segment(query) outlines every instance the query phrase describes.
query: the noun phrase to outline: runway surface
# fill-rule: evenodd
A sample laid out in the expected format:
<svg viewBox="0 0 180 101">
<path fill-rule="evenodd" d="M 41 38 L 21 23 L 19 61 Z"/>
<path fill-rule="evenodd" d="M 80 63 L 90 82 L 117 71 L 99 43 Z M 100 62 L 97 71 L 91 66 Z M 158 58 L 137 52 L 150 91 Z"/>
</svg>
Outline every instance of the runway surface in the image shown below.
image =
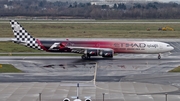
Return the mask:
<svg viewBox="0 0 180 101">
<path fill-rule="evenodd" d="M 168 73 L 168 71 L 180 65 L 180 42 L 174 41 L 169 40 L 168 43 L 172 45 L 175 49 L 170 53 L 162 54 L 162 59 L 157 59 L 157 54 L 120 54 L 114 57 L 114 59 L 104 59 L 101 57 L 97 57 L 93 59 L 87 60 L 81 60 L 81 58 L 77 56 L 72 57 L 58 56 L 48 57 L 50 56 L 42 57 L 34 56 L 30 57 L 22 56 L 16 56 L 0 57 L 0 63 L 5 64 L 12 64 L 19 69 L 25 72 L 23 73 L 0 73 L 0 99 L 3 101 L 14 101 L 15 98 L 18 101 L 38 101 L 38 94 L 42 92 L 43 101 L 57 101 L 62 100 L 66 97 L 70 98 L 71 100 L 75 98 L 76 94 L 76 88 L 75 86 L 77 82 L 80 82 L 80 98 L 84 100 L 85 98 L 89 97 L 95 101 L 102 101 L 102 93 L 105 93 L 105 98 L 109 101 L 158 101 L 165 101 L 165 93 L 169 94 L 168 95 L 168 100 L 173 101 L 180 100 L 179 92 L 180 84 L 180 73 Z"/>
<path fill-rule="evenodd" d="M 161 60 L 157 60 L 157 55 L 149 55 L 151 54 L 145 55 L 122 54 L 118 56 L 113 57 L 115 58 L 113 59 L 104 59 L 100 57 L 92 59 L 93 60 L 81 60 L 79 56 L 71 57 L 54 57 L 36 57 L 38 56 L 32 57 L 0 57 L 0 62 L 6 64 L 12 64 L 19 69 L 23 71 L 24 71 L 24 73 L 16 74 L 12 73 L 6 74 L 0 74 L 0 82 L 51 82 L 72 81 L 89 81 L 93 79 L 96 65 L 97 63 L 97 77 L 96 81 L 101 82 L 99 81 L 106 82 L 117 82 L 121 81 L 121 78 L 125 76 L 136 74 L 154 74 L 165 73 L 175 67 L 179 66 L 180 61 L 180 57 L 174 56 L 174 53 L 169 56 L 163 55 Z"/>
<path fill-rule="evenodd" d="M 108 83 L 104 82 L 98 82 L 96 87 L 90 83 L 80 83 L 79 94 L 79 98 L 83 101 L 87 98 L 93 99 L 91 100 L 94 101 L 102 101 L 103 97 L 103 92 L 105 101 L 165 101 L 165 93 L 178 90 L 178 88 L 172 86 L 166 85 L 153 84 L 145 83 L 141 83 L 121 82 L 112 82 Z M 72 101 L 76 98 L 76 90 L 75 83 L 45 83 L 33 82 L 31 83 L 0 83 L 1 88 L 0 89 L 1 90 L 0 95 L 1 101 L 39 101 L 39 93 L 41 93 L 41 101 L 63 101 L 64 98 L 68 98 Z M 168 94 L 168 101 L 176 101 L 180 100 L 179 95 L 172 95 Z"/>
<path fill-rule="evenodd" d="M 25 73 L 16 74 L 14 73 L 4 73 L 0 74 L 0 98 L 4 101 L 13 101 L 15 98 L 19 101 L 38 101 L 39 95 L 37 94 L 42 93 L 42 97 L 43 101 L 57 101 L 62 100 L 67 97 L 72 100 L 76 97 L 76 88 L 75 86 L 77 82 L 80 82 L 80 98 L 83 100 L 89 96 L 93 101 L 102 101 L 102 93 L 105 93 L 105 99 L 109 101 L 145 101 L 164 101 L 165 97 L 165 93 L 168 93 L 168 99 L 172 101 L 180 100 L 179 92 L 180 82 L 179 78 L 180 74 L 178 73 L 167 73 L 167 72 L 180 64 L 180 58 L 176 52 L 175 53 L 177 54 L 163 55 L 161 60 L 157 60 L 157 55 L 144 55 L 122 54 L 117 56 L 113 59 L 103 59 L 99 57 L 95 59 L 91 60 L 81 60 L 80 57 L 41 57 L 1 57 L 0 60 L 1 63 L 9 63 L 24 71 Z"/>
</svg>

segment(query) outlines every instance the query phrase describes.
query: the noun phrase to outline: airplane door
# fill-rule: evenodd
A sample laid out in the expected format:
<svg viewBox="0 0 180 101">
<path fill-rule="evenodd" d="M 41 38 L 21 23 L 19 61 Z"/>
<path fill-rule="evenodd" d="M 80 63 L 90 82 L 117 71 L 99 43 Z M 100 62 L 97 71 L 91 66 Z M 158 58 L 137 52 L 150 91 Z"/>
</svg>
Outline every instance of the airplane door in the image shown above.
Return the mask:
<svg viewBox="0 0 180 101">
<path fill-rule="evenodd" d="M 161 50 L 162 48 L 163 50 L 163 46 L 161 45 L 159 45 Z"/>
<path fill-rule="evenodd" d="M 163 46 L 160 44 L 159 43 L 160 49 L 160 50 L 163 49 Z"/>
</svg>

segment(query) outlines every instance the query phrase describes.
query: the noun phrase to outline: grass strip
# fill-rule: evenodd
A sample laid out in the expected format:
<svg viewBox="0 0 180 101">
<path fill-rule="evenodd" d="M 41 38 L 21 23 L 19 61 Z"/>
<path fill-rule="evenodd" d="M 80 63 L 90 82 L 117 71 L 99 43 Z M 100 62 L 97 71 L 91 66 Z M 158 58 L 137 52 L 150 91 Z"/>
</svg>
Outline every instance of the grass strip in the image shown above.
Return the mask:
<svg viewBox="0 0 180 101">
<path fill-rule="evenodd" d="M 6 54 L 2 53 L 4 54 L 0 54 L 0 56 L 81 56 L 83 54 L 67 54 L 69 53 L 65 54 L 43 54 L 45 53 L 41 54 L 16 54 L 10 53 Z"/>
<path fill-rule="evenodd" d="M 22 73 L 22 71 L 14 67 L 13 65 L 9 64 L 0 64 L 0 73 Z"/>
<path fill-rule="evenodd" d="M 169 71 L 170 72 L 180 72 L 180 66 L 177 67 Z"/>
<path fill-rule="evenodd" d="M 22 45 L 10 42 L 0 42 L 0 50 L 1 54 L 3 51 L 4 53 L 9 52 L 7 53 L 14 52 L 43 52 L 38 50 L 37 50 L 27 47 L 26 47 Z"/>
<path fill-rule="evenodd" d="M 71 54 L 67 53 L 68 54 L 64 53 L 63 54 L 59 53 L 55 54 L 57 53 L 48 53 L 44 51 L 37 50 L 27 47 L 25 47 L 25 46 L 10 42 L 0 42 L 0 47 L 1 45 L 0 50 L 0 56 L 80 56 L 80 54 L 73 54 L 69 53 Z M 19 53 L 19 54 L 17 53 L 18 51 Z M 27 52 L 29 53 L 26 53 Z"/>
<path fill-rule="evenodd" d="M 42 37 L 55 38 L 180 38 L 180 24 L 178 23 L 131 23 L 122 23 L 124 24 L 118 23 L 71 23 L 24 23 L 20 21 L 19 21 L 24 28 L 33 36 L 38 38 Z M 14 38 L 14 36 L 11 28 L 9 24 L 10 23 L 0 23 L 0 36 L 3 37 L 9 37 Z M 174 31 L 159 31 L 157 30 L 161 27 L 165 27 L 167 26 L 171 27 L 176 30 Z M 148 32 L 147 30 L 148 28 Z"/>
</svg>

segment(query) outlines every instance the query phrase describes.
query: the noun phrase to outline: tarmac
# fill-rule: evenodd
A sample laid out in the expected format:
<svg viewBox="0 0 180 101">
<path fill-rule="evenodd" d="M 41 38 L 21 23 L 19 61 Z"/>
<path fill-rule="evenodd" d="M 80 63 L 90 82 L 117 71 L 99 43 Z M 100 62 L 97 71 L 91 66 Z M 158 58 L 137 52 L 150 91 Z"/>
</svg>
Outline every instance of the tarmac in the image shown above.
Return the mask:
<svg viewBox="0 0 180 101">
<path fill-rule="evenodd" d="M 102 101 L 103 97 L 103 92 L 105 101 L 165 101 L 165 93 L 168 92 L 176 91 L 179 89 L 178 88 L 168 85 L 153 84 L 147 83 L 139 83 L 133 82 L 135 83 L 129 82 L 98 82 L 94 85 L 90 83 L 80 83 L 79 94 L 79 98 L 82 100 L 86 100 L 84 99 L 89 98 L 93 100 L 91 101 Z M 1 101 L 39 101 L 41 98 L 41 101 L 63 101 L 64 98 L 68 98 L 72 100 L 76 98 L 76 83 L 50 83 L 42 82 L 44 83 L 36 82 L 32 82 L 30 83 L 0 83 L 1 88 L 0 89 L 0 95 Z M 180 96 L 178 95 L 168 95 L 168 100 L 171 101 L 176 101 L 180 100 Z"/>
</svg>

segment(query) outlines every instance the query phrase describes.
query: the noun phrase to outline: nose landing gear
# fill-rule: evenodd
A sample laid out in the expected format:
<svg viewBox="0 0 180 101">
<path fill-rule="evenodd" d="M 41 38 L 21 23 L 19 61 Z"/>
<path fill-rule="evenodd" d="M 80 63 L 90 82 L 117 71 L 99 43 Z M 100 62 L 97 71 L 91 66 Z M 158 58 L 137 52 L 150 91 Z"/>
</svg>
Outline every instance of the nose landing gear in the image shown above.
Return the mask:
<svg viewBox="0 0 180 101">
<path fill-rule="evenodd" d="M 161 59 L 161 56 L 159 52 L 158 57 L 158 59 Z"/>
</svg>

